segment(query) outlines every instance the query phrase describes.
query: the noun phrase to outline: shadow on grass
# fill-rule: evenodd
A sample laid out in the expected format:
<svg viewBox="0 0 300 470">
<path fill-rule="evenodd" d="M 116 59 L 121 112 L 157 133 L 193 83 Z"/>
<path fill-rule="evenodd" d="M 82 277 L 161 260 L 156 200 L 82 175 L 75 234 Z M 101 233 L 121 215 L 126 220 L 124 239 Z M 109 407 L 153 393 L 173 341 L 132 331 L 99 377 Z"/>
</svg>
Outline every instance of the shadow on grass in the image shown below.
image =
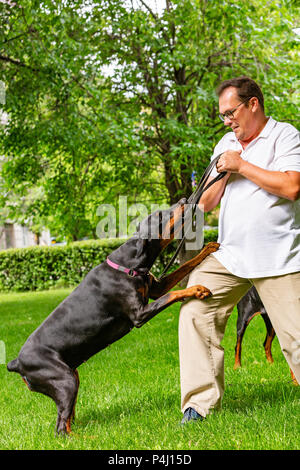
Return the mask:
<svg viewBox="0 0 300 470">
<path fill-rule="evenodd" d="M 167 423 L 175 423 L 179 422 L 181 418 L 180 403 L 180 397 L 175 394 L 171 394 L 170 397 L 161 397 L 145 395 L 138 400 L 134 397 L 121 399 L 104 406 L 95 405 L 95 408 L 91 407 L 84 409 L 82 405 L 77 411 L 78 418 L 75 423 L 78 430 L 87 426 L 92 423 L 107 426 L 116 424 L 123 420 L 138 420 L 140 415 L 143 422 L 145 418 L 149 417 L 149 422 L 152 421 L 154 427 L 157 419 L 161 419 L 162 415 L 167 417 Z M 272 382 L 272 384 L 244 384 L 242 388 L 239 384 L 229 386 L 226 390 L 223 405 L 223 410 L 232 413 L 249 415 L 249 410 L 253 409 L 257 413 L 263 412 L 269 408 L 280 407 L 283 405 L 291 408 L 298 405 L 299 391 L 296 386 L 290 383 Z M 247 386 L 247 390 L 243 389 Z"/>
<path fill-rule="evenodd" d="M 143 422 L 146 416 L 151 420 L 155 421 L 155 417 L 163 415 L 167 415 L 178 420 L 181 415 L 179 407 L 179 399 L 173 395 L 168 398 L 162 397 L 160 398 L 152 396 L 145 396 L 145 400 L 141 399 L 137 400 L 135 396 L 129 399 L 124 399 L 113 402 L 106 406 L 92 408 L 91 406 L 87 409 L 78 408 L 77 413 L 78 418 L 76 422 L 76 426 L 84 428 L 91 422 L 96 422 L 105 425 L 112 425 L 118 423 L 122 420 L 128 420 L 130 423 L 130 419 L 136 420 L 140 415 Z"/>
<path fill-rule="evenodd" d="M 299 387 L 294 385 L 291 381 L 282 382 L 278 381 L 265 384 L 257 383 L 231 384 L 227 386 L 225 393 L 224 404 L 227 410 L 234 412 L 241 412 L 246 409 L 254 408 L 258 409 L 260 408 L 264 409 L 268 406 L 280 405 L 291 406 L 295 405 L 299 398 Z"/>
</svg>

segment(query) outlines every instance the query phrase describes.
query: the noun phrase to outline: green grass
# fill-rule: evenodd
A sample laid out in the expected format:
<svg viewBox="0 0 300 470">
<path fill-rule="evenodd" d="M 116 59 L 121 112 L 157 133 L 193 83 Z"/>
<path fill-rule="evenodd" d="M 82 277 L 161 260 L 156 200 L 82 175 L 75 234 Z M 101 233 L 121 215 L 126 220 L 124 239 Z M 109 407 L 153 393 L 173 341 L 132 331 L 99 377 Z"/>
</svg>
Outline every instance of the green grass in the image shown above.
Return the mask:
<svg viewBox="0 0 300 470">
<path fill-rule="evenodd" d="M 113 450 L 152 449 L 188 450 L 199 449 L 299 449 L 299 388 L 290 383 L 289 369 L 281 353 L 277 338 L 273 342 L 274 365 L 266 362 L 262 345 L 266 333 L 262 318 L 254 318 L 247 330 L 243 344 L 243 368 L 233 371 L 234 358 L 236 311 L 230 318 L 224 340 L 226 368 L 226 388 L 222 410 L 211 415 L 204 421 L 181 426 L 178 348 L 178 323 L 179 303 L 166 310 L 140 329 L 135 329 L 128 335 L 95 356 L 79 368 L 80 386 L 76 411 L 76 420 L 69 438 L 55 438 L 56 407 L 53 401 L 41 394 L 29 392 L 18 374 L 8 373 L 4 364 L 0 365 L 0 449 L 108 449 Z M 71 290 L 52 290 L 46 292 L 0 295 L 1 315 L 0 340 L 5 341 L 7 362 L 17 356 L 20 348 L 28 336 Z"/>
</svg>

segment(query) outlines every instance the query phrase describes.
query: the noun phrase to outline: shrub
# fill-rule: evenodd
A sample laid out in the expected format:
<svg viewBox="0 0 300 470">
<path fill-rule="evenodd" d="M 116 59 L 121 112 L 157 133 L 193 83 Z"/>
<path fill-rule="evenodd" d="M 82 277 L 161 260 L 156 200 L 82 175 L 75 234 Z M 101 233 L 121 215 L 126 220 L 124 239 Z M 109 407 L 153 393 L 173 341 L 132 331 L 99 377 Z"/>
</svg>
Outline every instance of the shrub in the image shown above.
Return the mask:
<svg viewBox="0 0 300 470">
<path fill-rule="evenodd" d="M 110 253 L 124 243 L 125 239 L 107 239 L 103 240 L 92 240 L 77 242 L 62 246 L 53 246 L 47 247 L 36 246 L 27 248 L 15 249 L 10 249 L 0 252 L 0 291 L 14 291 L 43 290 L 56 287 L 66 287 L 78 285 L 87 273 L 94 267 L 102 263 Z M 152 269 L 153 274 L 158 275 L 163 269 L 174 252 L 176 247 L 176 241 L 167 247 L 165 251 L 159 257 Z M 217 236 L 217 230 L 205 231 L 205 243 L 216 240 Z M 175 269 L 179 264 L 175 262 L 172 269 Z"/>
</svg>

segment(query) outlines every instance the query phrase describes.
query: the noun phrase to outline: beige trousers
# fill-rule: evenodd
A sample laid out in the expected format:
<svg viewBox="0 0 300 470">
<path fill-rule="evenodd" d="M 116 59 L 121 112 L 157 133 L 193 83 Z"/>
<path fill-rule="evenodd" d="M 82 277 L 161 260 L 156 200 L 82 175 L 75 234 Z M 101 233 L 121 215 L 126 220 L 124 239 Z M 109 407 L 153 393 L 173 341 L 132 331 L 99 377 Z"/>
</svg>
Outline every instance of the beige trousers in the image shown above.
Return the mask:
<svg viewBox="0 0 300 470">
<path fill-rule="evenodd" d="M 254 284 L 267 311 L 276 333 L 283 353 L 299 384 L 300 382 L 300 272 L 275 277 L 252 279 L 240 278 L 230 273 L 213 255 L 209 255 L 189 276 L 188 286 L 199 284 L 209 288 L 214 295 L 206 300 L 190 299 L 182 304 L 180 312 L 179 325 L 179 347 L 181 394 L 181 408 L 183 412 L 190 406 L 203 416 L 207 415 L 211 410 L 220 408 L 224 390 L 224 351 L 221 345 L 227 321 L 234 307 Z"/>
</svg>

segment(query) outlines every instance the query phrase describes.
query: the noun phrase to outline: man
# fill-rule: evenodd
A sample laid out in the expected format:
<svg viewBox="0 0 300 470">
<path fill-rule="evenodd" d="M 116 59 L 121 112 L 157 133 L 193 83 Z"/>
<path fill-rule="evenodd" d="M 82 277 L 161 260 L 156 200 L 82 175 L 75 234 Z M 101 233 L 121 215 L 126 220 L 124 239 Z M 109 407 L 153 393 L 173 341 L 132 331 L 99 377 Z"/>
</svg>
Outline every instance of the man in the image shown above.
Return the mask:
<svg viewBox="0 0 300 470">
<path fill-rule="evenodd" d="M 239 77 L 222 83 L 218 89 L 220 118 L 233 130 L 223 137 L 215 148 L 213 158 L 221 153 L 216 172 L 227 172 L 226 176 L 205 192 L 199 203 L 205 211 L 210 211 L 221 201 L 219 221 L 219 251 L 211 255 L 190 274 L 188 285 L 203 284 L 212 291 L 213 296 L 203 302 L 194 298 L 182 304 L 179 325 L 179 343 L 181 390 L 181 405 L 184 415 L 182 423 L 197 419 L 202 419 L 213 410 L 220 408 L 224 390 L 224 355 L 221 343 L 228 318 L 234 307 L 253 284 L 256 288 L 269 315 L 279 340 L 285 358 L 300 384 L 300 166 L 300 133 L 290 124 L 278 122 L 265 115 L 263 95 L 258 85 L 248 77 Z"/>
</svg>

